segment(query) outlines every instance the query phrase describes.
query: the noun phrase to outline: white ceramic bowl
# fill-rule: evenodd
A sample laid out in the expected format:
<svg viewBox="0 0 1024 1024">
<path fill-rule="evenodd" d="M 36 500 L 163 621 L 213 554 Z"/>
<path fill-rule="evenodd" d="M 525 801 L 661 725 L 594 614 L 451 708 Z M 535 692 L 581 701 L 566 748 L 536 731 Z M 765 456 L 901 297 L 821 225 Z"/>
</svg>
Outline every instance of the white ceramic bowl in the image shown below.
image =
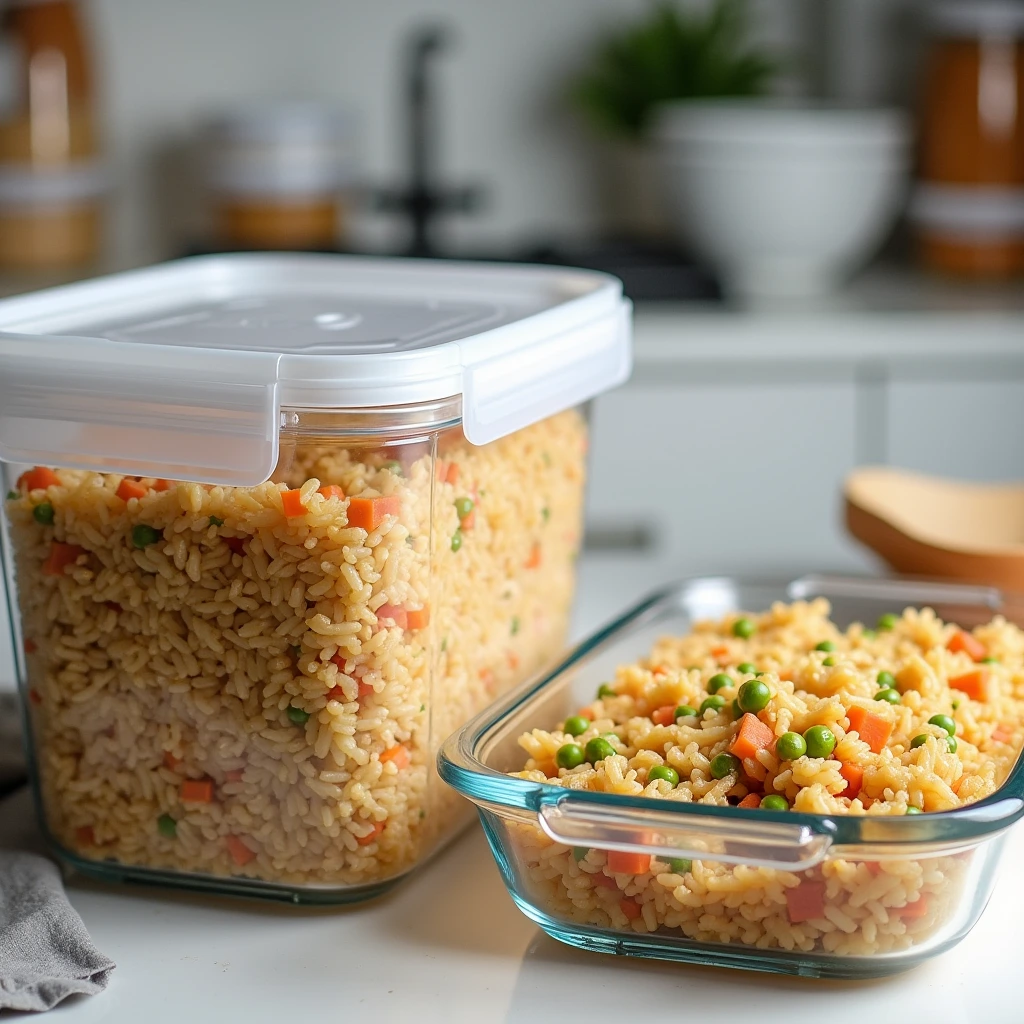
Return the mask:
<svg viewBox="0 0 1024 1024">
<path fill-rule="evenodd" d="M 686 244 L 715 267 L 730 292 L 751 296 L 792 296 L 817 294 L 833 288 L 870 256 L 882 242 L 904 203 L 910 161 L 911 131 L 908 117 L 900 111 L 795 106 L 759 101 L 702 101 L 666 104 L 654 128 L 666 189 L 678 231 Z"/>
</svg>

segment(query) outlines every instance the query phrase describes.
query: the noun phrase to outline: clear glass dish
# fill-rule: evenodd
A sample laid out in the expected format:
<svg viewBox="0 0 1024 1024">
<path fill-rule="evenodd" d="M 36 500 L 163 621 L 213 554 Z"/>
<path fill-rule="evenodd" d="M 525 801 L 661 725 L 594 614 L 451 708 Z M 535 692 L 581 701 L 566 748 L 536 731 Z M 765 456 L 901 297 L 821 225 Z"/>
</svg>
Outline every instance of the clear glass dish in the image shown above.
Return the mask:
<svg viewBox="0 0 1024 1024">
<path fill-rule="evenodd" d="M 521 910 L 557 940 L 598 951 L 815 977 L 871 977 L 900 972 L 957 944 L 977 922 L 990 896 L 1006 830 L 1024 814 L 1024 765 L 1019 761 L 996 794 L 950 812 L 903 816 L 816 815 L 666 801 L 562 788 L 508 776 L 525 762 L 517 737 L 534 727 L 547 728 L 587 701 L 618 666 L 645 656 L 658 636 L 686 634 L 696 620 L 719 617 L 736 610 L 760 611 L 775 601 L 827 597 L 840 627 L 910 606 L 931 606 L 943 618 L 967 627 L 990 619 L 1003 605 L 998 591 L 954 585 L 810 577 L 792 581 L 752 583 L 722 578 L 691 579 L 657 593 L 578 645 L 558 666 L 478 715 L 445 742 L 439 754 L 440 777 L 474 802 L 509 892 Z M 767 906 L 778 903 L 782 873 L 821 890 L 833 937 L 808 938 L 797 925 L 771 935 Z M 580 862 L 593 851 L 622 851 L 652 858 L 643 878 L 620 874 L 601 896 L 596 885 L 580 884 Z M 660 920 L 632 920 L 607 908 L 621 896 L 654 886 L 666 909 Z M 688 905 L 671 903 L 682 872 L 704 861 L 727 867 L 711 885 L 689 887 Z M 921 895 L 906 907 L 890 894 L 897 888 Z"/>
</svg>

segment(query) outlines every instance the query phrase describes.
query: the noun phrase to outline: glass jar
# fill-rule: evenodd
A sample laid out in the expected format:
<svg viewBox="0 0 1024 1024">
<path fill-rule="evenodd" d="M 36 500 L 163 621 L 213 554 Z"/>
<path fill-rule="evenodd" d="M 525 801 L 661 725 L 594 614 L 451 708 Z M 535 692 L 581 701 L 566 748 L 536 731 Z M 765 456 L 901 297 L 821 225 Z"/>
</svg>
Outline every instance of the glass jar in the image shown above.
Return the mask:
<svg viewBox="0 0 1024 1024">
<path fill-rule="evenodd" d="M 457 344 L 468 369 L 476 342 L 468 305 L 462 305 L 462 329 L 451 327 L 455 297 L 475 282 L 478 293 L 537 298 L 538 272 L 393 265 L 407 306 L 401 339 L 393 316 L 365 298 L 371 278 L 383 289 L 391 263 L 371 260 L 370 276 L 352 282 L 366 262 L 334 257 L 223 257 L 196 261 L 0 302 L 0 352 L 1 454 L 9 461 L 28 437 L 11 421 L 49 418 L 48 408 L 72 409 L 81 429 L 56 457 L 16 475 L 7 498 L 9 583 L 17 590 L 20 675 L 30 724 L 32 771 L 48 836 L 60 856 L 84 872 L 306 902 L 348 901 L 378 894 L 423 861 L 466 820 L 466 806 L 436 782 L 435 749 L 449 732 L 555 656 L 565 641 L 581 533 L 587 427 L 572 395 L 554 397 L 545 414 L 489 436 L 472 393 L 358 406 L 274 405 L 273 469 L 236 457 L 244 397 L 218 389 L 208 366 L 178 424 L 168 407 L 151 408 L 141 379 L 120 407 L 108 387 L 101 425 L 73 381 L 51 402 L 19 404 L 40 351 L 61 340 L 32 333 L 41 328 L 94 335 L 75 342 L 145 359 L 168 357 L 185 377 L 205 328 L 214 327 L 222 369 L 261 340 L 277 354 L 274 391 L 286 402 L 323 384 L 333 366 L 332 392 L 355 397 L 362 383 L 393 367 L 385 386 L 398 400 L 423 389 L 426 362 L 449 369 Z M 579 343 L 572 363 L 600 391 L 628 368 L 628 336 L 621 295 L 600 276 L 583 275 L 582 334 L 619 352 L 618 372 L 602 372 Z M 537 316 L 513 317 L 505 325 L 544 345 L 568 340 L 561 328 L 546 341 Z M 341 304 L 363 332 L 342 340 L 328 327 Z M 117 427 L 136 415 L 148 455 Z M 185 456 L 205 467 L 194 474 L 163 475 Z M 572 318 L 574 301 L 556 301 L 546 312 Z M 207 401 L 213 431 L 195 429 Z M 109 321 L 95 304 L 116 294 Z M 153 390 L 167 390 L 172 372 L 153 378 Z M 424 349 L 411 339 L 431 332 Z"/>
<path fill-rule="evenodd" d="M 945 0 L 929 7 L 928 23 L 934 38 L 924 80 L 919 181 L 911 206 L 923 262 L 934 269 L 964 276 L 998 278 L 1024 272 L 1024 9 L 1017 2 Z"/>
</svg>

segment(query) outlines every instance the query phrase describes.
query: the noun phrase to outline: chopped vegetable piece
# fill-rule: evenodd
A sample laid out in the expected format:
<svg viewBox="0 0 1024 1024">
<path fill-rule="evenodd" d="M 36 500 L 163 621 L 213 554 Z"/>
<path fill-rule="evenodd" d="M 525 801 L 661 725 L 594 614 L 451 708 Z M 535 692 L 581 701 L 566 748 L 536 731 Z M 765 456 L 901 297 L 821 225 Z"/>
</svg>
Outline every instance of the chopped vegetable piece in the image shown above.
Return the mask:
<svg viewBox="0 0 1024 1024">
<path fill-rule="evenodd" d="M 76 545 L 52 541 L 49 555 L 42 567 L 43 573 L 49 575 L 63 575 L 66 567 L 75 563 L 80 555 L 85 554 L 85 549 Z"/>
<path fill-rule="evenodd" d="M 836 662 L 834 657 L 829 656 L 822 660 L 822 665 L 825 667 L 831 667 L 835 666 Z"/>
<path fill-rule="evenodd" d="M 643 874 L 649 871 L 652 857 L 647 854 L 619 851 L 607 851 L 607 868 L 615 874 Z"/>
<path fill-rule="evenodd" d="M 180 799 L 185 802 L 202 803 L 209 803 L 213 801 L 214 788 L 213 781 L 209 779 L 186 779 L 181 784 L 179 790 Z"/>
<path fill-rule="evenodd" d="M 532 547 L 528 558 L 525 563 L 524 567 L 530 569 L 538 568 L 541 564 L 542 558 L 541 546 L 539 542 L 535 542 Z"/>
<path fill-rule="evenodd" d="M 840 769 L 840 774 L 847 784 L 841 795 L 853 800 L 859 793 L 861 789 L 863 780 L 864 770 L 861 766 L 848 762 L 844 762 Z"/>
<path fill-rule="evenodd" d="M 732 717 L 735 720 L 739 720 L 742 716 L 743 713 L 738 700 L 734 698 L 731 705 Z"/>
<path fill-rule="evenodd" d="M 163 756 L 163 763 L 169 770 L 176 770 L 182 762 L 182 760 L 169 751 L 164 751 Z"/>
<path fill-rule="evenodd" d="M 356 839 L 358 845 L 365 846 L 373 843 L 384 830 L 386 822 L 376 821 L 371 824 L 371 831 L 367 834 Z"/>
<path fill-rule="evenodd" d="M 233 553 L 244 554 L 246 539 L 241 537 L 223 537 L 221 538 Z"/>
<path fill-rule="evenodd" d="M 795 760 L 807 754 L 807 745 L 803 736 L 795 732 L 787 732 L 778 738 L 776 742 L 776 754 L 782 760 Z"/>
<path fill-rule="evenodd" d="M 692 860 L 683 858 L 669 860 L 669 867 L 671 872 L 678 874 L 685 874 L 691 871 L 692 867 Z"/>
<path fill-rule="evenodd" d="M 456 552 L 461 549 L 463 542 L 463 535 L 461 529 L 456 529 L 452 536 L 450 544 L 452 552 Z"/>
<path fill-rule="evenodd" d="M 163 478 L 159 478 L 154 481 L 153 489 L 157 492 L 166 492 L 176 485 L 171 481 Z"/>
<path fill-rule="evenodd" d="M 603 737 L 595 737 L 588 741 L 585 748 L 585 756 L 587 761 L 595 765 L 602 760 L 615 754 L 615 749 L 609 741 Z"/>
<path fill-rule="evenodd" d="M 578 715 L 567 718 L 564 724 L 564 732 L 573 736 L 578 736 L 585 732 L 589 727 L 591 723 L 587 718 L 581 715 Z"/>
<path fill-rule="evenodd" d="M 630 920 L 637 920 L 642 914 L 642 909 L 633 898 L 624 898 L 619 901 L 619 906 L 625 916 Z"/>
<path fill-rule="evenodd" d="M 29 692 L 29 699 L 32 704 L 38 706 L 43 703 L 42 697 L 38 690 L 32 688 Z"/>
<path fill-rule="evenodd" d="M 212 514 L 209 518 L 209 525 L 215 527 L 219 527 L 224 526 L 225 520 L 217 516 L 212 516 Z"/>
<path fill-rule="evenodd" d="M 598 689 L 597 695 L 599 699 L 618 696 L 610 684 L 601 684 Z"/>
<path fill-rule="evenodd" d="M 707 710 L 712 710 L 716 713 L 725 707 L 726 700 L 718 695 L 713 695 L 706 698 L 701 704 L 698 710 L 699 716 L 703 716 Z"/>
<path fill-rule="evenodd" d="M 728 750 L 739 759 L 754 758 L 760 750 L 768 748 L 774 739 L 774 732 L 769 726 L 762 722 L 753 713 L 745 713 L 740 721 L 739 730 Z"/>
<path fill-rule="evenodd" d="M 971 699 L 982 701 L 987 699 L 989 686 L 990 674 L 989 669 L 978 669 L 957 677 L 948 679 L 949 687 L 962 691 Z"/>
<path fill-rule="evenodd" d="M 546 523 L 550 517 L 550 509 L 546 506 L 541 509 L 541 513 L 542 521 Z"/>
<path fill-rule="evenodd" d="M 75 829 L 76 840 L 82 845 L 92 846 L 96 845 L 95 840 L 93 826 L 83 826 Z"/>
<path fill-rule="evenodd" d="M 928 724 L 936 725 L 943 729 L 949 736 L 955 736 L 956 732 L 956 723 L 954 719 L 949 716 L 942 714 L 937 714 L 928 719 Z"/>
<path fill-rule="evenodd" d="M 281 495 L 283 514 L 288 518 L 294 518 L 306 515 L 308 510 L 303 502 L 300 489 L 285 490 Z"/>
<path fill-rule="evenodd" d="M 256 857 L 256 853 L 248 847 L 240 837 L 232 835 L 228 835 L 225 840 L 229 852 L 232 859 L 237 866 L 242 867 L 249 863 Z"/>
<path fill-rule="evenodd" d="M 891 688 L 878 691 L 873 699 L 894 705 L 898 705 L 901 700 L 901 696 L 898 690 Z"/>
<path fill-rule="evenodd" d="M 514 636 L 517 635 L 521 627 L 520 619 L 516 616 L 513 616 L 510 623 L 510 635 Z"/>
<path fill-rule="evenodd" d="M 880 631 L 890 631 L 894 629 L 899 620 L 899 616 L 893 613 L 886 613 L 879 617 L 876 628 Z"/>
<path fill-rule="evenodd" d="M 377 609 L 376 613 L 378 624 L 386 626 L 390 623 L 394 627 L 408 629 L 408 614 L 405 609 L 399 606 L 384 604 Z"/>
<path fill-rule="evenodd" d="M 6 497 L 9 501 L 18 499 L 20 497 L 19 493 L 15 490 L 9 490 Z"/>
<path fill-rule="evenodd" d="M 143 524 L 138 524 L 131 529 L 131 540 L 134 547 L 138 549 L 142 549 L 158 542 L 164 538 L 162 532 L 149 525 Z"/>
<path fill-rule="evenodd" d="M 689 705 L 681 705 L 674 710 L 674 719 L 678 720 L 679 718 L 690 717 L 695 717 L 698 713 L 697 709 Z"/>
<path fill-rule="evenodd" d="M 557 766 L 568 770 L 572 770 L 585 762 L 586 758 L 583 750 L 578 744 L 572 743 L 567 743 L 558 748 L 555 758 Z"/>
<path fill-rule="evenodd" d="M 675 719 L 675 709 L 671 704 L 657 708 L 652 712 L 650 717 L 655 724 L 664 726 L 672 723 Z"/>
<path fill-rule="evenodd" d="M 897 681 L 895 676 L 891 671 L 883 670 L 877 674 L 876 680 L 878 685 L 881 689 L 897 688 Z"/>
<path fill-rule="evenodd" d="M 740 687 L 736 698 L 742 711 L 753 713 L 763 710 L 771 700 L 771 692 L 767 684 L 762 681 L 754 679 L 743 683 Z"/>
<path fill-rule="evenodd" d="M 60 480 L 54 471 L 45 467 L 37 466 L 23 474 L 16 483 L 19 488 L 23 487 L 28 491 L 46 489 L 51 486 L 60 485 Z"/>
<path fill-rule="evenodd" d="M 919 814 L 924 813 L 922 809 L 913 805 L 909 805 L 906 809 L 905 814 L 909 815 L 914 814 Z"/>
<path fill-rule="evenodd" d="M 447 466 L 445 478 L 447 482 L 452 485 L 457 485 L 459 477 L 459 465 L 453 462 Z"/>
<path fill-rule="evenodd" d="M 710 763 L 710 770 L 713 777 L 720 780 L 731 774 L 739 774 L 741 767 L 740 760 L 733 754 L 724 752 L 715 756 Z"/>
<path fill-rule="evenodd" d="M 1013 738 L 1013 733 L 1011 729 L 1003 725 L 999 725 L 992 731 L 991 738 L 995 741 L 1001 743 L 1009 743 Z"/>
<path fill-rule="evenodd" d="M 1000 664 L 999 659 L 991 656 L 986 657 L 981 659 L 981 664 Z"/>
<path fill-rule="evenodd" d="M 390 762 L 394 763 L 399 771 L 403 770 L 409 766 L 411 762 L 411 756 L 407 747 L 400 743 L 385 750 L 379 756 L 380 763 L 385 763 Z"/>
<path fill-rule="evenodd" d="M 157 823 L 158 832 L 163 836 L 167 838 L 176 838 L 177 832 L 177 821 L 170 815 L 165 813 L 159 816 Z"/>
<path fill-rule="evenodd" d="M 350 498 L 347 515 L 349 525 L 365 529 L 368 533 L 377 529 L 388 515 L 399 515 L 401 510 L 401 499 L 399 495 L 391 495 L 382 497 L 366 498 Z"/>
<path fill-rule="evenodd" d="M 730 676 L 724 673 L 717 673 L 708 680 L 707 689 L 708 693 L 712 694 L 716 694 L 719 690 L 733 686 L 734 682 Z"/>
<path fill-rule="evenodd" d="M 880 753 L 888 741 L 893 730 L 894 724 L 889 718 L 875 714 L 859 706 L 853 706 L 848 712 L 847 716 L 850 722 L 851 729 L 856 731 L 862 739 L 874 753 Z"/>
<path fill-rule="evenodd" d="M 661 780 L 667 781 L 673 787 L 677 786 L 679 782 L 679 775 L 675 768 L 668 765 L 655 765 L 648 772 L 648 782 L 652 781 Z"/>
<path fill-rule="evenodd" d="M 835 650 L 835 646 L 834 642 L 826 640 L 818 643 L 815 647 L 815 651 L 824 652 L 832 652 Z"/>
<path fill-rule="evenodd" d="M 573 847 L 573 857 L 575 862 L 578 863 L 584 859 L 589 852 L 589 848 L 579 847 Z"/>
<path fill-rule="evenodd" d="M 752 663 L 744 662 L 736 666 L 737 672 L 745 674 L 757 674 L 757 669 Z"/>
<path fill-rule="evenodd" d="M 425 628 L 429 625 L 430 617 L 429 605 L 425 605 L 419 609 L 410 609 L 406 610 L 407 628 L 411 630 L 417 630 Z"/>
<path fill-rule="evenodd" d="M 771 811 L 785 811 L 789 809 L 789 804 L 785 797 L 778 794 L 769 794 L 760 799 L 759 808 Z"/>
<path fill-rule="evenodd" d="M 322 485 L 317 492 L 326 499 L 331 499 L 335 498 L 339 500 L 345 500 L 345 494 L 343 488 L 336 484 Z"/>
<path fill-rule="evenodd" d="M 967 653 L 973 661 L 978 662 L 987 656 L 988 652 L 984 644 L 968 632 L 961 630 L 953 634 L 946 646 L 949 651 L 954 653 L 961 652 Z"/>
<path fill-rule="evenodd" d="M 922 895 L 915 902 L 906 904 L 904 907 L 894 910 L 896 914 L 903 919 L 917 919 L 926 916 L 928 911 L 928 896 Z"/>
<path fill-rule="evenodd" d="M 836 740 L 834 733 L 827 727 L 823 725 L 816 725 L 806 729 L 803 735 L 807 748 L 807 756 L 814 758 L 828 758 L 835 748 Z"/>
<path fill-rule="evenodd" d="M 740 618 L 733 623 L 732 630 L 734 636 L 745 639 L 749 639 L 756 631 L 756 626 L 754 622 L 748 618 Z"/>
<path fill-rule="evenodd" d="M 401 476 L 403 472 L 403 467 L 401 461 L 396 459 L 392 459 L 383 462 L 381 468 L 389 471 L 397 475 Z"/>
<path fill-rule="evenodd" d="M 791 923 L 796 924 L 811 920 L 816 920 L 824 918 L 825 902 L 825 883 L 820 881 L 805 881 L 794 887 L 786 889 L 788 916 Z"/>
<path fill-rule="evenodd" d="M 459 519 L 463 520 L 474 510 L 474 503 L 472 499 L 468 497 L 460 497 L 455 500 L 454 505 Z"/>
<path fill-rule="evenodd" d="M 729 653 L 729 647 L 723 645 L 711 648 L 710 652 L 711 656 L 719 660 L 727 657 Z"/>
<path fill-rule="evenodd" d="M 740 808 L 751 809 L 756 809 L 760 807 L 761 803 L 761 799 L 759 795 L 755 793 L 750 793 L 741 800 L 738 805 Z"/>
<path fill-rule="evenodd" d="M 149 489 L 139 482 L 130 478 L 125 477 L 120 483 L 116 491 L 116 496 L 127 502 L 133 498 L 140 499 L 148 493 Z"/>
<path fill-rule="evenodd" d="M 225 780 L 229 782 L 239 782 L 243 780 L 244 776 L 244 769 L 232 769 L 225 772 Z"/>
<path fill-rule="evenodd" d="M 310 713 L 299 707 L 292 705 L 287 708 L 287 716 L 292 723 L 296 725 L 303 725 L 311 718 Z"/>
<path fill-rule="evenodd" d="M 23 648 L 26 654 L 34 654 L 37 650 L 37 644 L 30 638 L 25 638 L 23 644 Z"/>
<path fill-rule="evenodd" d="M 42 525 L 53 525 L 55 517 L 55 511 L 53 505 L 47 501 L 34 506 L 32 512 L 33 518 L 38 523 Z"/>
</svg>

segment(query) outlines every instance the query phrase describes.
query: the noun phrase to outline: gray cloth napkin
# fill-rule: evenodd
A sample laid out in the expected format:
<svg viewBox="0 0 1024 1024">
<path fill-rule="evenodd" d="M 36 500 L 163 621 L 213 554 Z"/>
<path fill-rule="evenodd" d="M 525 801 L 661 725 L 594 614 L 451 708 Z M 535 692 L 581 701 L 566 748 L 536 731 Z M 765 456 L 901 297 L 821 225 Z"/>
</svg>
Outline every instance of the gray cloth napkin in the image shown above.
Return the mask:
<svg viewBox="0 0 1024 1024">
<path fill-rule="evenodd" d="M 96 994 L 105 988 L 115 963 L 95 949 L 80 917 L 67 900 L 58 869 L 52 862 L 34 854 L 0 850 L 0 1009 L 27 1011 L 46 1011 L 72 994 Z"/>
</svg>

